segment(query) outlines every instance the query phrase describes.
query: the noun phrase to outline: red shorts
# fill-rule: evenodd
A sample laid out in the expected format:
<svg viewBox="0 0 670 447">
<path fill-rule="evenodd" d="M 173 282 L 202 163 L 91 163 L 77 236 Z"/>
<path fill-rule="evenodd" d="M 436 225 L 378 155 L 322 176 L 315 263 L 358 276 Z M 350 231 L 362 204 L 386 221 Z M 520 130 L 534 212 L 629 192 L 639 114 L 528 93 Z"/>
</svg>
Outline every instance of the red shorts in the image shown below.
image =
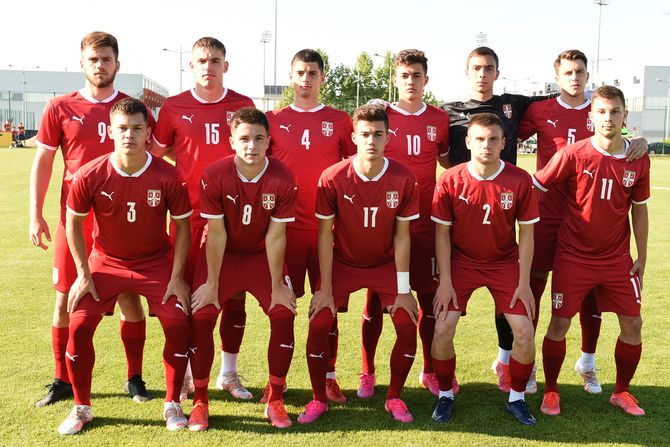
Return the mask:
<svg viewBox="0 0 670 447">
<path fill-rule="evenodd" d="M 272 282 L 266 252 L 251 254 L 225 251 L 219 278 L 219 289 L 218 293 L 220 306 L 224 304 L 226 300 L 242 292 L 249 292 L 256 298 L 266 315 L 271 304 Z M 206 250 L 202 248 L 195 272 L 194 281 L 194 291 L 207 280 L 207 273 Z M 197 312 L 218 314 L 219 310 L 213 305 L 208 305 Z M 292 289 L 291 282 L 285 265 L 282 276 L 285 284 Z"/>
<path fill-rule="evenodd" d="M 204 244 L 203 238 L 203 234 L 207 220 L 200 218 L 192 218 L 190 227 L 191 229 L 191 242 L 184 272 L 184 278 L 188 285 L 193 289 L 193 279 L 199 255 L 201 244 Z M 171 221 L 170 228 L 170 239 L 172 246 L 174 246 L 176 231 L 176 226 L 173 221 Z"/>
<path fill-rule="evenodd" d="M 59 222 L 55 234 L 53 276 L 53 283 L 56 290 L 63 293 L 68 293 L 77 276 L 76 268 L 67 241 L 64 223 Z M 94 222 L 93 213 L 90 213 L 84 220 L 84 233 L 86 244 L 86 253 L 90 256 L 93 242 L 92 235 L 94 227 Z"/>
<path fill-rule="evenodd" d="M 146 268 L 136 269 L 106 264 L 104 258 L 94 251 L 89 258 L 89 265 L 94 285 L 101 301 L 95 301 L 90 294 L 83 297 L 78 304 L 71 316 L 112 315 L 118 294 L 129 292 L 133 292 L 146 297 L 149 305 L 149 315 L 174 319 L 187 319 L 187 315 L 182 311 L 182 307 L 175 296 L 171 296 L 166 304 L 161 304 L 170 279 L 172 268 L 172 261 L 167 257 L 160 263 Z"/>
<path fill-rule="evenodd" d="M 519 299 L 514 307 L 509 308 L 519 280 L 519 265 L 515 262 L 492 269 L 480 269 L 461 265 L 457 262 L 452 262 L 451 269 L 452 282 L 456 293 L 459 309 L 454 308 L 453 303 L 449 303 L 449 310 L 465 313 L 469 299 L 474 291 L 481 287 L 486 287 L 494 298 L 496 315 L 506 314 L 521 315 L 527 315 L 526 309 Z"/>
<path fill-rule="evenodd" d="M 332 271 L 333 295 L 336 308 L 340 311 L 346 311 L 348 308 L 349 294 L 361 289 L 366 288 L 378 294 L 383 310 L 394 304 L 397 296 L 397 279 L 395 263 L 393 262 L 373 267 L 355 267 L 340 262 L 334 259 Z"/>
<path fill-rule="evenodd" d="M 557 246 L 558 234 L 561 224 L 560 220 L 542 218 L 534 226 L 534 251 L 531 271 L 540 272 L 548 272 L 552 270 Z"/>
<path fill-rule="evenodd" d="M 437 266 L 435 256 L 435 233 L 434 230 L 431 231 L 411 233 L 410 276 L 410 284 L 412 289 L 419 293 L 435 293 L 439 284 L 437 277 Z"/>
<path fill-rule="evenodd" d="M 638 276 L 629 274 L 633 262 L 630 256 L 622 256 L 611 264 L 605 265 L 597 265 L 590 263 L 584 263 L 559 253 L 556 257 L 552 282 L 552 314 L 559 317 L 570 318 L 577 314 L 580 310 L 584 299 L 589 292 L 595 289 L 597 307 L 600 312 L 612 312 L 622 316 L 637 317 L 641 316 L 641 303 L 642 299 L 641 286 Z"/>
<path fill-rule="evenodd" d="M 318 230 L 303 230 L 286 227 L 286 240 L 285 261 L 294 290 L 296 297 L 300 297 L 304 295 L 305 291 L 305 281 L 307 275 L 312 293 L 316 290 L 320 274 L 318 256 Z"/>
</svg>

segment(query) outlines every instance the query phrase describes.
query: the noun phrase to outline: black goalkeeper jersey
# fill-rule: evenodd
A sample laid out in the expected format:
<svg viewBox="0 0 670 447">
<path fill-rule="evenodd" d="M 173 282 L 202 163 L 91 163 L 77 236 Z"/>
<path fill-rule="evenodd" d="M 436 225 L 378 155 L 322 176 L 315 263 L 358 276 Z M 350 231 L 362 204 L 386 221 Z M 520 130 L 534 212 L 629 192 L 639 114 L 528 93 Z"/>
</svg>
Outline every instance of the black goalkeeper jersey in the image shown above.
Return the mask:
<svg viewBox="0 0 670 447">
<path fill-rule="evenodd" d="M 537 96 L 531 97 L 514 94 L 505 94 L 501 95 L 495 95 L 490 99 L 484 102 L 472 99 L 465 102 L 460 101 L 444 103 L 441 108 L 449 113 L 450 124 L 449 137 L 450 148 L 449 157 L 452 166 L 471 160 L 471 155 L 466 146 L 465 139 L 470 116 L 475 114 L 488 112 L 496 115 L 502 120 L 505 139 L 505 146 L 501 154 L 501 159 L 512 164 L 516 165 L 517 155 L 517 137 L 520 120 L 531 102 L 548 99 L 553 96 Z"/>
</svg>

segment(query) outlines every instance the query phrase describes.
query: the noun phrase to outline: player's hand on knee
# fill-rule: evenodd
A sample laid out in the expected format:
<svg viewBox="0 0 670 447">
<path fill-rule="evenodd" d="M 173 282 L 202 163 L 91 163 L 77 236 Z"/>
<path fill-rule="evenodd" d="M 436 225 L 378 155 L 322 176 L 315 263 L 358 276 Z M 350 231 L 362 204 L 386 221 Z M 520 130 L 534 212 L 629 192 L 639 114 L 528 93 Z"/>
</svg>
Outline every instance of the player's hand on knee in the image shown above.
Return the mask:
<svg viewBox="0 0 670 447">
<path fill-rule="evenodd" d="M 433 313 L 436 319 L 445 320 L 449 309 L 449 303 L 453 302 L 454 308 L 459 309 L 458 302 L 455 290 L 451 284 L 441 283 L 436 292 L 433 302 Z"/>
<path fill-rule="evenodd" d="M 213 284 L 206 282 L 199 287 L 192 295 L 190 300 L 191 314 L 194 314 L 203 308 L 209 305 L 214 305 L 218 311 L 221 309 L 218 297 L 218 284 Z"/>
<path fill-rule="evenodd" d="M 95 288 L 94 282 L 89 274 L 84 276 L 78 276 L 70 289 L 68 296 L 67 311 L 70 313 L 75 310 L 79 302 L 85 295 L 90 294 L 95 301 L 99 301 L 99 297 Z"/>
<path fill-rule="evenodd" d="M 171 296 L 175 296 L 181 305 L 181 309 L 186 315 L 190 315 L 190 288 L 182 276 L 172 278 L 168 284 L 165 294 L 162 300 L 162 304 L 166 304 Z"/>
<path fill-rule="evenodd" d="M 336 310 L 334 304 L 334 298 L 331 293 L 323 290 L 319 290 L 314 293 L 311 301 L 308 313 L 309 321 L 312 321 L 313 318 L 317 316 L 322 309 L 326 308 L 330 309 L 334 317 L 336 314 Z"/>
<path fill-rule="evenodd" d="M 529 284 L 520 284 L 515 291 L 512 300 L 510 304 L 510 309 L 514 308 L 516 302 L 520 300 L 523 304 L 525 308 L 527 316 L 532 320 L 535 318 L 535 302 L 533 294 Z"/>
<path fill-rule="evenodd" d="M 406 311 L 409 315 L 415 325 L 418 324 L 418 305 L 416 300 L 411 293 L 402 293 L 397 295 L 394 303 L 389 312 L 393 317 L 398 309 L 402 309 Z"/>
<path fill-rule="evenodd" d="M 297 301 L 295 295 L 291 289 L 286 285 L 282 283 L 279 287 L 273 288 L 271 298 L 271 303 L 269 308 L 268 313 L 276 306 L 282 305 L 292 312 L 295 315 L 297 315 Z"/>
<path fill-rule="evenodd" d="M 42 238 L 43 234 L 47 241 L 51 242 L 51 237 L 49 227 L 47 223 L 42 216 L 31 219 L 29 230 L 29 236 L 32 244 L 44 250 L 48 250 L 48 246 L 43 242 Z"/>
</svg>

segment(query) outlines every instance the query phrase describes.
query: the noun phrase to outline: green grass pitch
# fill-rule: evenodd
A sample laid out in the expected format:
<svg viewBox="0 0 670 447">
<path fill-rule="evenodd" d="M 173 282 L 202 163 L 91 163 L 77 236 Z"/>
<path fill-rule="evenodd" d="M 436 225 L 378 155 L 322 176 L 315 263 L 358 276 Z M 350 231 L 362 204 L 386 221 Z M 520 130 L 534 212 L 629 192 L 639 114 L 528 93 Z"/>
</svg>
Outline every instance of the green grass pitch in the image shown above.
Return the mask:
<svg viewBox="0 0 670 447">
<path fill-rule="evenodd" d="M 389 378 L 388 361 L 394 331 L 387 318 L 377 357 L 379 386 L 375 398 L 364 401 L 355 397 L 360 366 L 360 316 L 363 294 L 359 292 L 351 301 L 351 310 L 340 317 L 340 351 L 338 361 L 338 378 L 350 402 L 332 406 L 320 422 L 306 427 L 297 426 L 281 432 L 272 428 L 263 417 L 263 406 L 257 402 L 237 402 L 215 390 L 211 391 L 210 430 L 203 433 L 167 432 L 161 419 L 164 388 L 161 354 L 163 340 L 158 321 L 149 319 L 144 361 L 144 378 L 157 399 L 141 405 L 124 396 L 125 362 L 119 336 L 118 316 L 103 319 L 95 338 L 97 356 L 92 389 L 95 420 L 82 434 L 62 439 L 55 430 L 71 409 L 71 400 L 38 410 L 33 403 L 42 397 L 54 371 L 49 336 L 54 295 L 51 285 L 53 246 L 46 253 L 33 247 L 28 240 L 28 178 L 34 149 L 0 149 L 0 208 L 4 216 L 0 232 L 0 401 L 3 409 L 0 445 L 141 445 L 145 446 L 208 445 L 399 445 L 504 445 L 544 446 L 567 445 L 670 445 L 670 378 L 667 372 L 669 353 L 668 291 L 670 246 L 670 158 L 655 157 L 652 161 L 652 199 L 650 206 L 650 248 L 645 280 L 644 301 L 643 356 L 631 389 L 647 412 L 645 418 L 631 418 L 608 403 L 614 380 L 613 348 L 618 331 L 615 316 L 605 314 L 597 359 L 604 390 L 603 395 L 586 395 L 572 367 L 579 353 L 579 329 L 575 324 L 568 337 L 568 353 L 561 377 L 562 416 L 550 418 L 539 413 L 541 394 L 531 395 L 527 398 L 539 421 L 535 427 L 527 428 L 515 422 L 503 409 L 507 397 L 498 391 L 489 367 L 497 352 L 492 301 L 487 292 L 479 291 L 472 302 L 468 317 L 463 319 L 457 332 L 458 372 L 461 388 L 453 420 L 439 427 L 428 419 L 435 399 L 417 384 L 422 352 L 420 348 L 403 396 L 415 418 L 415 423 L 402 425 L 393 421 L 382 408 Z M 266 346 L 270 326 L 253 299 L 249 296 L 247 329 L 240 356 L 240 372 L 253 393 L 258 396 L 267 378 Z M 305 357 L 308 298 L 302 298 L 296 323 L 296 348 L 288 381 L 287 408 L 293 421 L 311 396 Z M 56 223 L 61 163 L 59 157 L 44 211 L 53 230 Z M 538 340 L 543 336 L 550 311 L 545 291 Z M 532 171 L 535 160 L 533 156 L 520 156 L 519 165 Z M 220 358 L 217 354 L 213 370 L 218 371 Z M 541 393 L 543 379 L 541 367 L 538 373 Z M 188 414 L 191 403 L 184 403 Z"/>
</svg>

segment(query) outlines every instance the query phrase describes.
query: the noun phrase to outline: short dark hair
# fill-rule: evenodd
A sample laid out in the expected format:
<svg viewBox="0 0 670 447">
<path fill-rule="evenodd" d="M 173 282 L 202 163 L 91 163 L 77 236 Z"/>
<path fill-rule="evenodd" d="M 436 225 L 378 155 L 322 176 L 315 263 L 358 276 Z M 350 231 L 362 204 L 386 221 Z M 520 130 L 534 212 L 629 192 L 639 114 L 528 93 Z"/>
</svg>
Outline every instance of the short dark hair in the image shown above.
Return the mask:
<svg viewBox="0 0 670 447">
<path fill-rule="evenodd" d="M 428 67 L 427 62 L 428 60 L 424 52 L 416 49 L 406 49 L 401 51 L 397 54 L 393 64 L 393 68 L 394 72 L 398 66 L 403 65 L 410 65 L 418 63 L 422 65 L 425 74 L 427 74 Z"/>
<path fill-rule="evenodd" d="M 322 57 L 316 50 L 310 49 L 304 49 L 297 52 L 294 56 L 291 61 L 291 67 L 293 67 L 293 64 L 298 61 L 306 63 L 317 63 L 319 70 L 323 73 L 325 65 L 324 61 Z"/>
<path fill-rule="evenodd" d="M 592 104 L 596 98 L 608 99 L 608 100 L 616 98 L 620 99 L 623 107 L 625 110 L 625 97 L 623 93 L 619 88 L 612 86 L 608 85 L 604 85 L 596 89 L 592 94 L 591 98 Z"/>
<path fill-rule="evenodd" d="M 117 61 L 119 52 L 118 43 L 117 39 L 112 35 L 108 33 L 99 31 L 93 31 L 84 36 L 81 41 L 81 51 L 84 51 L 84 49 L 90 47 L 94 49 L 109 47 L 112 48 L 114 54 Z"/>
<path fill-rule="evenodd" d="M 476 113 L 478 114 L 471 115 L 468 126 L 468 130 L 472 125 L 478 125 L 483 127 L 487 127 L 498 126 L 504 134 L 504 129 L 503 124 L 500 118 L 496 115 L 492 113 Z"/>
<path fill-rule="evenodd" d="M 355 109 L 353 116 L 353 124 L 355 127 L 358 121 L 374 122 L 383 121 L 385 125 L 386 130 L 388 130 L 389 126 L 388 116 L 384 107 L 379 105 L 373 104 L 365 104 Z"/>
<path fill-rule="evenodd" d="M 587 57 L 584 53 L 579 50 L 573 49 L 564 51 L 559 54 L 554 62 L 554 67 L 557 73 L 562 60 L 568 60 L 572 61 L 579 60 L 583 61 L 585 66 L 589 65 Z"/>
<path fill-rule="evenodd" d="M 128 116 L 136 114 L 142 114 L 145 123 L 148 123 L 148 112 L 146 106 L 139 100 L 131 97 L 127 97 L 115 103 L 110 112 L 110 116 L 113 116 L 115 114 L 120 114 Z"/>
<path fill-rule="evenodd" d="M 239 110 L 233 114 L 230 121 L 230 125 L 231 129 L 235 129 L 241 124 L 257 124 L 261 125 L 265 128 L 266 132 L 269 132 L 269 123 L 267 118 L 265 114 L 261 111 L 253 107 L 246 107 Z"/>
<path fill-rule="evenodd" d="M 225 59 L 226 53 L 226 49 L 223 43 L 217 39 L 213 37 L 202 37 L 195 42 L 192 49 L 201 48 L 205 48 L 221 50 Z"/>
<path fill-rule="evenodd" d="M 472 57 L 477 56 L 492 56 L 495 61 L 496 69 L 500 68 L 499 67 L 499 60 L 498 56 L 493 49 L 485 46 L 480 46 L 471 51 L 468 56 L 466 63 L 466 67 L 469 66 L 469 62 Z"/>
</svg>

